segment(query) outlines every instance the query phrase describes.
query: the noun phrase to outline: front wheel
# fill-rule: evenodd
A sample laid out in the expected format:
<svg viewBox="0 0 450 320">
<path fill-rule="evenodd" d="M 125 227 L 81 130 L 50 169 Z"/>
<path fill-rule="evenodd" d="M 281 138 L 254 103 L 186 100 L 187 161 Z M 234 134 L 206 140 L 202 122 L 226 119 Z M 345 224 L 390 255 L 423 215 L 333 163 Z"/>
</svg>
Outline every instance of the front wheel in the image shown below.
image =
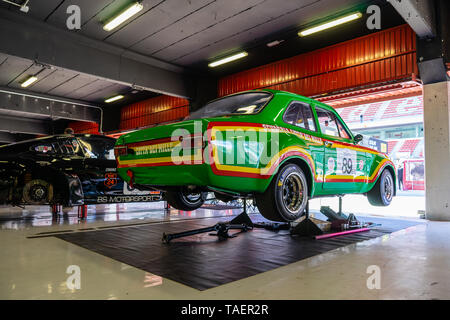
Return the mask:
<svg viewBox="0 0 450 320">
<path fill-rule="evenodd" d="M 278 174 L 273 179 L 266 191 L 264 193 L 256 195 L 256 204 L 261 214 L 266 218 L 273 221 L 288 222 L 295 221 L 303 215 L 308 201 L 308 189 L 307 180 L 305 175 L 300 167 L 294 164 L 287 164 L 279 170 Z"/>
<path fill-rule="evenodd" d="M 206 193 L 199 192 L 197 193 L 190 193 L 186 191 L 168 191 L 165 195 L 166 200 L 168 204 L 176 209 L 186 211 L 192 211 L 197 209 L 201 207 L 204 202 L 206 197 Z"/>
<path fill-rule="evenodd" d="M 391 172 L 387 169 L 385 169 L 380 177 L 372 189 L 367 193 L 368 199 L 370 204 L 374 206 L 388 206 L 391 202 L 394 195 L 394 181 Z"/>
</svg>

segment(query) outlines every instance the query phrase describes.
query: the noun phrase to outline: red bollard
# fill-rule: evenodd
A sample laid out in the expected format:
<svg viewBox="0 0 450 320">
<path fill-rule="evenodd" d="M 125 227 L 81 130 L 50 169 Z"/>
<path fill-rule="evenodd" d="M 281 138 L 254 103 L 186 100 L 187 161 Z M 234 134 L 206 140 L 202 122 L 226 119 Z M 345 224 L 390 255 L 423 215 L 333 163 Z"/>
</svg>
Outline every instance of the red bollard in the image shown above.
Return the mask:
<svg viewBox="0 0 450 320">
<path fill-rule="evenodd" d="M 61 213 L 62 206 L 58 204 L 52 204 L 51 207 L 51 211 L 52 215 L 55 215 L 59 213 L 60 211 Z"/>
<path fill-rule="evenodd" d="M 82 206 L 78 206 L 78 218 L 81 219 L 86 219 L 87 217 L 87 205 L 80 205 Z"/>
</svg>

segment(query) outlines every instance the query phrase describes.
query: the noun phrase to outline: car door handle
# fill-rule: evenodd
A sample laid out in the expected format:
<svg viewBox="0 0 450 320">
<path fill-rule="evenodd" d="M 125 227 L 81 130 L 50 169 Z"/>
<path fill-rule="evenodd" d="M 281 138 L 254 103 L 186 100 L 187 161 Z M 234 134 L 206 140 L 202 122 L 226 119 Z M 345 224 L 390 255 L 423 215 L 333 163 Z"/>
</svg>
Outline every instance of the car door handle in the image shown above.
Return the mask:
<svg viewBox="0 0 450 320">
<path fill-rule="evenodd" d="M 327 147 L 331 147 L 333 143 L 328 141 L 324 141 L 324 145 Z"/>
</svg>

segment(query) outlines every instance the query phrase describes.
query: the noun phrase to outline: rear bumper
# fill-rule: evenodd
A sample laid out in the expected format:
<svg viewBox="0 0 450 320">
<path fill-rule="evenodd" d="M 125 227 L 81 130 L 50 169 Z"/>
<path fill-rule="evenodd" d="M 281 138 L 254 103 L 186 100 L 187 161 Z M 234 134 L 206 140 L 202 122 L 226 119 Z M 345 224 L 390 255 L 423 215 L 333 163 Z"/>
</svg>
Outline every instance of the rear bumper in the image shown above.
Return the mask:
<svg viewBox="0 0 450 320">
<path fill-rule="evenodd" d="M 172 165 L 148 167 L 119 168 L 118 171 L 120 176 L 125 178 L 128 183 L 131 178 L 127 174 L 128 169 L 133 171 L 133 182 L 135 185 L 156 186 L 181 186 L 186 185 L 207 186 L 209 183 L 206 164 L 193 164 L 191 165 Z"/>
</svg>

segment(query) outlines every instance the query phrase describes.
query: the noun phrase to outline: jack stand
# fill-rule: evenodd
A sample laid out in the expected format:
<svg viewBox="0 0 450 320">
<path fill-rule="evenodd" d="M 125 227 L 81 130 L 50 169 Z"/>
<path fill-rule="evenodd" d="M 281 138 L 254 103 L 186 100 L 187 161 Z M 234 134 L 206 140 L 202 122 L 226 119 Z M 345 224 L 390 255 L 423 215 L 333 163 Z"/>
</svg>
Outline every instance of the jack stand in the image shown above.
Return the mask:
<svg viewBox="0 0 450 320">
<path fill-rule="evenodd" d="M 245 232 L 253 229 L 253 223 L 248 215 L 246 211 L 246 204 L 244 200 L 244 211 L 230 221 L 228 222 L 220 222 L 214 225 L 214 226 L 191 230 L 183 232 L 172 234 L 168 234 L 164 233 L 162 238 L 162 242 L 168 244 L 173 239 L 194 235 L 202 233 L 211 232 L 217 232 L 215 233 L 211 233 L 208 235 L 217 236 L 221 240 L 225 240 L 229 238 L 233 238 L 237 236 L 235 234 L 231 235 L 227 233 L 230 230 L 241 230 L 241 232 Z"/>
<path fill-rule="evenodd" d="M 244 198 L 243 205 L 243 209 L 244 211 L 230 221 L 229 224 L 235 224 L 233 225 L 240 224 L 244 224 L 252 228 L 254 225 L 247 213 L 247 208 L 245 199 Z"/>
<path fill-rule="evenodd" d="M 324 233 L 324 231 L 328 231 L 331 223 L 317 219 L 309 217 L 309 200 L 305 209 L 305 215 L 296 221 L 299 222 L 295 226 L 293 225 L 295 222 L 291 224 L 291 232 L 290 230 L 291 235 L 309 236 L 313 236 L 320 235 Z"/>
</svg>

